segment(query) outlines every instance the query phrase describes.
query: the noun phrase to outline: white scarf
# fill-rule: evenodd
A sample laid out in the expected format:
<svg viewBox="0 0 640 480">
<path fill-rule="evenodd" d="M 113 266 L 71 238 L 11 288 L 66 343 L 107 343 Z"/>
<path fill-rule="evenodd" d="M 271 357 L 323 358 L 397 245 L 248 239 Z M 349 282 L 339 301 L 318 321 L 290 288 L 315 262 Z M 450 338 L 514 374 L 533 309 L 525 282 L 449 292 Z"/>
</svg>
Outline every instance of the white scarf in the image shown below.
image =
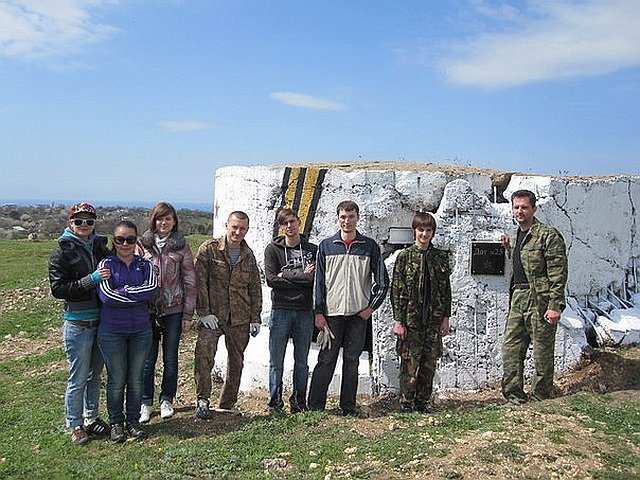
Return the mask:
<svg viewBox="0 0 640 480">
<path fill-rule="evenodd" d="M 158 249 L 158 250 L 162 251 L 163 247 L 165 246 L 168 239 L 168 235 L 161 237 L 157 234 L 154 235 L 155 240 L 155 244 Z"/>
</svg>

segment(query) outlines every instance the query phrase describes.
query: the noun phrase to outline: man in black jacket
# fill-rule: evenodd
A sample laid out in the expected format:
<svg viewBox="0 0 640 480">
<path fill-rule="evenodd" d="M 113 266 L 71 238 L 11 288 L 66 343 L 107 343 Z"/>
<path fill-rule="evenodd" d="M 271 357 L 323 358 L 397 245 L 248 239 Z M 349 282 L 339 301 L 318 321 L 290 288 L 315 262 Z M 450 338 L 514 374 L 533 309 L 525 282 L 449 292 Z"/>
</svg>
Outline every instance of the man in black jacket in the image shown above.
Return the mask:
<svg viewBox="0 0 640 480">
<path fill-rule="evenodd" d="M 289 337 L 293 337 L 294 355 L 293 390 L 289 399 L 291 412 L 307 411 L 306 396 L 308 375 L 309 371 L 307 359 L 313 332 L 313 286 L 317 246 L 307 241 L 304 235 L 300 234 L 300 219 L 294 210 L 286 208 L 280 211 L 277 220 L 283 235 L 277 237 L 266 247 L 264 256 L 267 285 L 272 288 L 272 305 L 269 343 L 270 357 L 269 379 L 270 399 L 268 408 L 273 411 L 282 411 L 284 404 L 282 397 L 282 381 L 285 352 Z"/>
</svg>

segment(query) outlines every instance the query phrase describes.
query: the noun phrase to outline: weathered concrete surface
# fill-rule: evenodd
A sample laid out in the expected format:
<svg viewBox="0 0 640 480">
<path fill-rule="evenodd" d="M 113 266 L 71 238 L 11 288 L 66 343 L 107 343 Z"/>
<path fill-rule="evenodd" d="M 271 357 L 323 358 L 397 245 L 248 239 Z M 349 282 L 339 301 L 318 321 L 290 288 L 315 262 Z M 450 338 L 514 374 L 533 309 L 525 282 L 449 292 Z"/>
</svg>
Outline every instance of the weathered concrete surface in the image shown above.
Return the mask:
<svg viewBox="0 0 640 480">
<path fill-rule="evenodd" d="M 539 197 L 537 218 L 558 227 L 567 241 L 570 270 L 567 291 L 571 304 L 563 313 L 556 344 L 556 369 L 560 372 L 575 364 L 587 342 L 584 330 L 600 329 L 602 338 L 620 338 L 624 329 L 627 341 L 638 337 L 640 322 L 637 310 L 628 309 L 632 304 L 616 302 L 606 317 L 592 307 L 616 296 L 626 302 L 637 292 L 638 260 L 640 256 L 636 219 L 636 206 L 640 198 L 640 178 L 631 176 L 600 178 L 563 178 L 521 175 L 501 176 L 500 192 L 495 189 L 497 174 L 447 167 L 439 170 L 432 165 L 423 172 L 416 165 L 404 172 L 400 163 L 383 170 L 327 169 L 309 236 L 317 242 L 337 231 L 335 207 L 342 199 L 354 199 L 361 207 L 359 230 L 377 240 L 389 255 L 391 247 L 384 245 L 390 227 L 408 227 L 415 210 L 424 209 L 434 212 L 439 224 L 433 243 L 451 252 L 453 301 L 452 334 L 445 339 L 445 352 L 438 369 L 436 388 L 476 389 L 497 381 L 501 375 L 500 347 L 508 308 L 508 267 L 503 275 L 476 275 L 470 271 L 472 241 L 496 241 L 514 227 L 509 204 L 493 202 L 503 190 L 505 198 L 519 188 L 529 188 Z M 264 249 L 272 237 L 275 215 L 282 202 L 285 167 L 226 167 L 216 171 L 214 235 L 223 235 L 226 217 L 232 210 L 244 210 L 252 220 L 247 238 L 262 268 Z M 361 391 L 392 392 L 397 388 L 397 361 L 391 329 L 392 319 L 390 306 L 387 301 L 374 316 L 374 353 L 370 364 L 367 352 L 361 358 Z M 251 340 L 245 356 L 246 365 L 241 388 L 245 390 L 268 385 L 268 328 L 264 328 L 258 336 Z M 263 316 L 266 323 L 270 309 L 269 290 L 265 286 Z M 292 355 L 287 351 L 285 381 L 290 384 Z M 311 370 L 318 356 L 314 347 L 310 356 Z M 337 366 L 333 387 L 339 386 L 340 366 Z M 394 256 L 390 255 L 387 263 L 391 276 Z M 220 348 L 220 364 L 223 368 L 224 349 Z M 531 373 L 532 363 L 527 361 L 527 373 Z"/>
</svg>

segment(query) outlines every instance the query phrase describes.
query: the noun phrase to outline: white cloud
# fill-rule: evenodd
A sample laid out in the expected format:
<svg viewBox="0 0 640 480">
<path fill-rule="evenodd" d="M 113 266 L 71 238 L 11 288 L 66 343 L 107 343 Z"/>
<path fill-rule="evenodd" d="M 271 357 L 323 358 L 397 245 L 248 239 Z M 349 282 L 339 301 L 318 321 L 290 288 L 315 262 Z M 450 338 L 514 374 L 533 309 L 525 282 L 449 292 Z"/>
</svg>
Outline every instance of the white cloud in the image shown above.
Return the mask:
<svg viewBox="0 0 640 480">
<path fill-rule="evenodd" d="M 84 46 L 102 41 L 119 29 L 98 23 L 92 16 L 91 9 L 110 2 L 106 0 L 3 0 L 0 4 L 0 55 L 31 60 L 37 60 L 65 55 L 78 52 Z"/>
<path fill-rule="evenodd" d="M 537 0 L 529 2 L 530 9 L 525 12 L 515 12 L 511 9 L 488 9 L 483 2 L 475 2 L 479 12 L 494 19 L 510 22 L 507 31 L 500 33 L 486 33 L 455 46 L 456 52 L 453 58 L 445 59 L 439 64 L 445 74 L 455 83 L 493 88 L 513 86 L 532 82 L 572 77 L 587 76 L 611 73 L 620 69 L 640 65 L 640 0 L 590 0 L 578 1 L 556 0 L 547 1 Z"/>
<path fill-rule="evenodd" d="M 299 93 L 285 92 L 274 92 L 270 94 L 270 98 L 284 104 L 288 105 L 319 110 L 346 110 L 347 106 L 339 102 L 331 100 Z"/>
<path fill-rule="evenodd" d="M 471 0 L 472 9 L 485 16 L 496 20 L 511 21 L 517 20 L 521 18 L 518 9 L 510 5 L 502 4 L 496 4 L 496 2 L 491 0 Z"/>
<path fill-rule="evenodd" d="M 171 133 L 179 133 L 193 131 L 205 130 L 211 128 L 211 124 L 205 122 L 193 121 L 162 121 L 157 124 L 164 130 Z"/>
</svg>

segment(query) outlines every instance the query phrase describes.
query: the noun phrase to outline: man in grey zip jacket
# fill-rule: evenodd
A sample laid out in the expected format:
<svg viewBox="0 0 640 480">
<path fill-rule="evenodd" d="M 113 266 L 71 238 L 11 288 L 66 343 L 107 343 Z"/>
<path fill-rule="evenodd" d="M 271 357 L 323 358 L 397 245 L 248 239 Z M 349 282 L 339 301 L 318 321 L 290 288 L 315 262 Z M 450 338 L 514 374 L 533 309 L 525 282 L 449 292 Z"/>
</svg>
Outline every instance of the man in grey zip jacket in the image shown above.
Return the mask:
<svg viewBox="0 0 640 480">
<path fill-rule="evenodd" d="M 319 246 L 316 264 L 314 295 L 315 325 L 321 331 L 328 327 L 335 337 L 330 348 L 321 349 L 312 377 L 308 405 L 311 410 L 323 410 L 326 405 L 327 390 L 333 376 L 340 348 L 343 347 L 343 361 L 340 406 L 344 415 L 357 415 L 356 402 L 359 358 L 364 346 L 368 322 L 374 310 L 381 305 L 388 290 L 389 280 L 379 247 L 374 240 L 359 233 L 356 228 L 359 217 L 359 207 L 354 201 L 343 201 L 336 208 L 340 230 L 336 235 L 322 241 Z"/>
</svg>

